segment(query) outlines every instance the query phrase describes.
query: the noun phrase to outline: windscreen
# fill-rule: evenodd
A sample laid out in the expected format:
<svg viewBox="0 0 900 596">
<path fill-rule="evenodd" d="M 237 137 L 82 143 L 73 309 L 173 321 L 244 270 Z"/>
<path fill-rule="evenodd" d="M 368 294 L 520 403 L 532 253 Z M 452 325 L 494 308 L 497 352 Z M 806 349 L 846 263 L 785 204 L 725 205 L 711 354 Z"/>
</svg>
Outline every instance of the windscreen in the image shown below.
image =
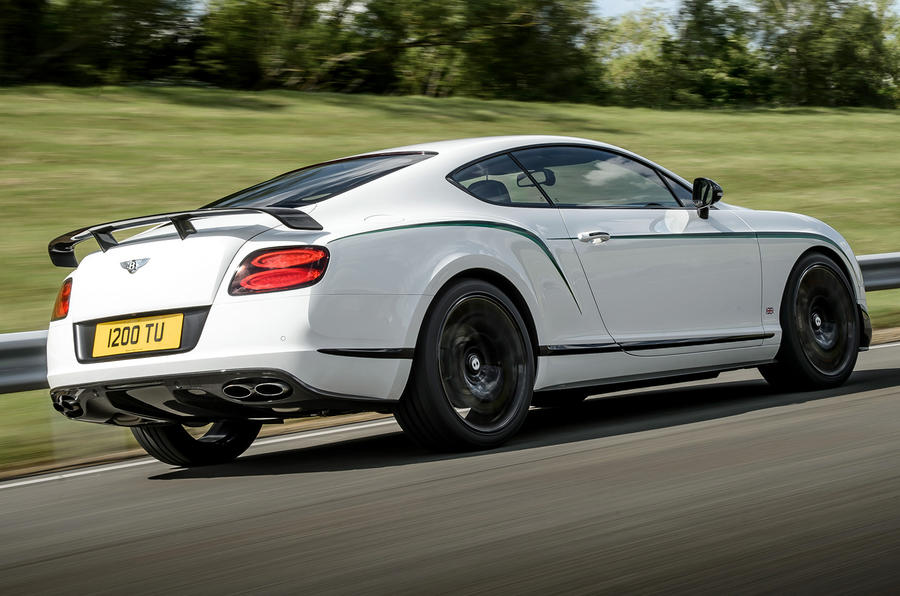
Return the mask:
<svg viewBox="0 0 900 596">
<path fill-rule="evenodd" d="M 326 199 L 428 158 L 435 154 L 421 153 L 400 153 L 365 156 L 316 165 L 290 172 L 240 191 L 205 206 L 218 208 L 235 207 L 298 207 Z"/>
</svg>

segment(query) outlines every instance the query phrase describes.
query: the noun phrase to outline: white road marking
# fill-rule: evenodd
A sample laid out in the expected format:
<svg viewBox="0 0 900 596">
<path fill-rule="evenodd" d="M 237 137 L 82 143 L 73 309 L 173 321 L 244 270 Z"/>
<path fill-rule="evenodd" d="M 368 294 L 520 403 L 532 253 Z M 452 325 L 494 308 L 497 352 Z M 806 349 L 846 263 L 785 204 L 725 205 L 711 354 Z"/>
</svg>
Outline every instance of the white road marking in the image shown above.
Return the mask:
<svg viewBox="0 0 900 596">
<path fill-rule="evenodd" d="M 138 461 L 101 466 L 78 471 L 67 472 L 25 480 L 11 482 L 0 484 L 0 490 L 4 489 L 24 486 L 66 479 L 81 476 L 145 465 L 157 462 L 153 459 L 145 458 Z"/>
<path fill-rule="evenodd" d="M 393 419 L 386 419 L 377 421 L 344 426 L 317 431 L 304 432 L 287 435 L 272 437 L 255 441 L 252 446 L 262 446 L 290 441 L 334 434 L 355 430 L 362 430 L 396 423 Z"/>
<path fill-rule="evenodd" d="M 37 484 L 95 474 L 151 464 L 160 462 L 151 458 L 144 458 L 135 461 L 98 466 L 85 469 L 17 481 L 13 481 L 5 483 L 0 483 L 0 490 Z M 251 447 L 268 445 L 335 434 L 384 426 L 395 423 L 393 419 L 365 423 L 351 424 L 324 430 L 295 433 L 288 435 L 267 438 L 255 441 Z"/>
<path fill-rule="evenodd" d="M 876 345 L 869 348 L 871 350 L 884 348 L 899 347 L 900 347 L 900 341 L 896 342 L 889 343 Z"/>
</svg>

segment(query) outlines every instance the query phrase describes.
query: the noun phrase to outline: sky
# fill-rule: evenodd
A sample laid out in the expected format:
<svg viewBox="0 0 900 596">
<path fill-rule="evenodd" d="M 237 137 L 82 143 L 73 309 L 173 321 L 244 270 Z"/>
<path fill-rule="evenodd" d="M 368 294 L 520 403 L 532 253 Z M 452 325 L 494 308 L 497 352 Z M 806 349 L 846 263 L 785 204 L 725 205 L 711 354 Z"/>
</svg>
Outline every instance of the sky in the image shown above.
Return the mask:
<svg viewBox="0 0 900 596">
<path fill-rule="evenodd" d="M 603 16 L 617 16 L 627 12 L 651 6 L 662 8 L 666 10 L 672 11 L 679 5 L 679 0 L 595 0 L 594 3 L 599 13 Z"/>
<path fill-rule="evenodd" d="M 673 13 L 681 1 L 679 0 L 594 0 L 594 4 L 601 15 L 607 17 L 618 16 L 627 12 L 640 9 L 646 7 L 658 7 Z M 900 0 L 896 0 L 894 4 L 900 11 Z"/>
</svg>

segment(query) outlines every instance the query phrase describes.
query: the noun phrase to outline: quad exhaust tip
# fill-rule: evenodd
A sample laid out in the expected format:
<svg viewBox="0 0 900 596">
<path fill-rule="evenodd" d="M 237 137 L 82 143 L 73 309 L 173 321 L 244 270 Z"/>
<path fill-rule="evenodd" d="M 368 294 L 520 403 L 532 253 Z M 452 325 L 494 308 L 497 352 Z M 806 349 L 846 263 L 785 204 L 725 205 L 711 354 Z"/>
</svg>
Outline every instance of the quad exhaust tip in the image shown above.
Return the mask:
<svg viewBox="0 0 900 596">
<path fill-rule="evenodd" d="M 245 399 L 250 397 L 253 395 L 254 391 L 252 387 L 248 385 L 240 383 L 232 383 L 224 385 L 223 392 L 226 396 L 236 399 Z"/>
<path fill-rule="evenodd" d="M 55 410 L 68 418 L 76 419 L 84 414 L 84 410 L 79 402 L 78 398 L 75 396 L 64 394 L 57 394 L 52 396 L 52 405 Z"/>
<path fill-rule="evenodd" d="M 290 387 L 283 383 L 275 381 L 258 383 L 254 388 L 254 392 L 259 395 L 264 397 L 271 398 L 279 397 L 285 395 L 290 391 Z"/>
<path fill-rule="evenodd" d="M 224 385 L 222 391 L 228 397 L 239 400 L 266 400 L 275 399 L 289 395 L 291 392 L 291 387 L 286 383 L 276 380 L 267 380 L 252 381 L 254 380 L 244 380 L 240 382 L 232 382 Z"/>
</svg>

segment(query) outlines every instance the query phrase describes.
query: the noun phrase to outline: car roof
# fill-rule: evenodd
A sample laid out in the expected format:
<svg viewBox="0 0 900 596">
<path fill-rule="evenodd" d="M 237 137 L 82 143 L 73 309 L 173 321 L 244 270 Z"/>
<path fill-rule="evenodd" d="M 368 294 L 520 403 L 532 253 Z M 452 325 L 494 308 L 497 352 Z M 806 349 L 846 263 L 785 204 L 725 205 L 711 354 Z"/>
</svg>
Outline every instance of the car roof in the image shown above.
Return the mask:
<svg viewBox="0 0 900 596">
<path fill-rule="evenodd" d="M 528 146 L 540 145 L 567 144 L 588 145 L 603 149 L 608 149 L 650 164 L 670 176 L 690 187 L 690 182 L 652 160 L 628 150 L 614 145 L 580 137 L 549 135 L 508 135 L 454 139 L 422 143 L 370 152 L 359 155 L 368 155 L 398 152 L 432 152 L 437 154 L 435 164 L 450 170 L 489 155 Z"/>
<path fill-rule="evenodd" d="M 426 152 L 434 152 L 449 160 L 466 161 L 494 153 L 531 145 L 554 144 L 586 144 L 597 147 L 613 149 L 627 153 L 632 153 L 615 146 L 584 138 L 549 135 L 510 135 L 467 138 L 429 142 L 369 152 L 373 154 L 382 153 L 419 151 Z"/>
</svg>

